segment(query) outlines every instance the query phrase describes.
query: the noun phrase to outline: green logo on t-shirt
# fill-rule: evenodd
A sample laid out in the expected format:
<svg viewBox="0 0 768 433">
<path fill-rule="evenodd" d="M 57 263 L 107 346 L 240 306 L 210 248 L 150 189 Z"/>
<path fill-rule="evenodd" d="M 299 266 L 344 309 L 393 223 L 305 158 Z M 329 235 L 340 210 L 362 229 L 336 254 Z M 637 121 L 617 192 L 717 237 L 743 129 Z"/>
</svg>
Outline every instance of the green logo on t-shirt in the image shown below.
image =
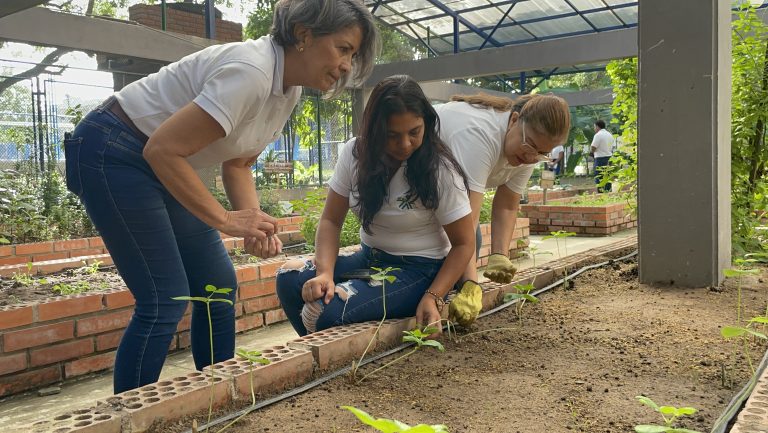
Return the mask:
<svg viewBox="0 0 768 433">
<path fill-rule="evenodd" d="M 397 200 L 399 203 L 399 208 L 404 210 L 408 210 L 413 209 L 415 203 L 417 199 L 417 196 L 415 192 L 410 189 L 407 193 L 397 198 Z"/>
</svg>

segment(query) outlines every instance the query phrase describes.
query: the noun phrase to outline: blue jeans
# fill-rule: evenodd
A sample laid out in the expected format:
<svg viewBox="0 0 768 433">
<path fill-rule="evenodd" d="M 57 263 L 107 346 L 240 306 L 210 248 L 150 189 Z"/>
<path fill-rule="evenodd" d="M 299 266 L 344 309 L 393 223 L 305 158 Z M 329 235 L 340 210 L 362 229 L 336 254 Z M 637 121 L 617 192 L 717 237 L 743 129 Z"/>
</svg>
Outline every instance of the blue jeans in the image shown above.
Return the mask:
<svg viewBox="0 0 768 433">
<path fill-rule="evenodd" d="M 596 184 L 600 184 L 604 176 L 605 176 L 604 171 L 608 169 L 609 163 L 611 156 L 604 157 L 595 157 L 594 161 L 595 181 Z M 610 192 L 612 187 L 610 182 L 603 187 L 598 187 L 598 192 Z"/>
<path fill-rule="evenodd" d="M 189 212 L 166 190 L 142 156 L 144 144 L 123 122 L 110 111 L 100 107 L 85 116 L 77 126 L 72 136 L 65 140 L 66 180 L 68 189 L 79 196 L 95 226 L 101 235 L 121 276 L 135 298 L 135 310 L 118 348 L 115 362 L 114 392 L 118 393 L 157 381 L 178 324 L 186 310 L 188 302 L 171 299 L 177 296 L 208 296 L 204 289 L 208 284 L 221 288 L 233 288 L 227 298 L 234 302 L 237 282 L 233 265 L 218 233 Z M 214 363 L 232 358 L 234 350 L 234 308 L 225 302 L 213 302 L 211 306 L 214 346 Z M 191 327 L 191 345 L 196 368 L 201 369 L 211 363 L 208 318 L 205 304 L 193 302 Z"/>
<path fill-rule="evenodd" d="M 396 277 L 396 282 L 385 284 L 387 318 L 402 318 L 414 316 L 419 303 L 443 264 L 444 259 L 433 259 L 415 256 L 396 256 L 362 244 L 362 250 L 351 255 L 338 257 L 334 270 L 334 283 L 346 285 L 347 292 L 352 294 L 345 302 L 336 294 L 329 304 L 325 305 L 316 325 L 318 331 L 343 324 L 356 323 L 375 320 L 381 320 L 384 314 L 382 287 L 366 280 L 352 279 L 342 284 L 341 274 L 357 269 L 396 267 L 400 269 L 388 273 Z M 316 270 L 312 260 L 307 260 L 306 265 L 300 270 L 279 269 L 276 280 L 277 294 L 287 317 L 298 334 L 302 336 L 309 334 L 300 316 L 305 303 L 301 296 L 301 289 L 304 283 L 316 275 Z"/>
</svg>

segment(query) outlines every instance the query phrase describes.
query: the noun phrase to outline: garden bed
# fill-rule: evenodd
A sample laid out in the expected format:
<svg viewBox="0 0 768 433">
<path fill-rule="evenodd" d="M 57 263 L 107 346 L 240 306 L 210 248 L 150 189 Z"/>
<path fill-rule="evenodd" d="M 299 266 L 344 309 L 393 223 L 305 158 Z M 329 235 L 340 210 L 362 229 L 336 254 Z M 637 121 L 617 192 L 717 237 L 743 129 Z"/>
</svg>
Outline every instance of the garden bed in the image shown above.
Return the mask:
<svg viewBox="0 0 768 433">
<path fill-rule="evenodd" d="M 627 202 L 618 196 L 604 195 L 590 195 L 588 196 L 554 201 L 546 205 L 538 204 L 526 204 L 521 206 L 521 212 L 530 219 L 530 233 L 535 234 L 548 234 L 559 231 L 573 232 L 580 236 L 605 236 L 637 226 L 637 217 Z"/>
<path fill-rule="evenodd" d="M 660 416 L 636 401 L 635 396 L 644 395 L 661 404 L 696 407 L 700 411 L 680 424 L 703 433 L 707 431 L 751 373 L 739 350 L 719 335 L 721 326 L 735 324 L 737 291 L 733 280 L 718 289 L 660 289 L 638 284 L 636 263 L 628 262 L 590 271 L 575 279 L 572 290 L 557 289 L 542 295 L 540 304 L 527 306 L 521 327 L 512 307 L 480 320 L 470 334 L 461 335 L 458 342 L 444 340 L 446 353 L 424 348 L 405 362 L 392 366 L 360 385 L 352 384 L 346 376 L 254 413 L 227 431 L 232 432 L 369 432 L 339 405 L 353 405 L 377 417 L 394 418 L 409 424 L 446 424 L 451 432 L 630 432 L 634 425 L 660 423 Z M 742 294 L 746 318 L 763 313 L 768 274 L 764 268 L 761 277 L 745 277 Z M 152 432 L 181 432 L 190 425 L 189 421 L 156 427 Z M 759 359 L 766 345 L 752 342 L 753 363 Z M 364 373 L 376 367 L 372 365 L 363 368 Z"/>
</svg>

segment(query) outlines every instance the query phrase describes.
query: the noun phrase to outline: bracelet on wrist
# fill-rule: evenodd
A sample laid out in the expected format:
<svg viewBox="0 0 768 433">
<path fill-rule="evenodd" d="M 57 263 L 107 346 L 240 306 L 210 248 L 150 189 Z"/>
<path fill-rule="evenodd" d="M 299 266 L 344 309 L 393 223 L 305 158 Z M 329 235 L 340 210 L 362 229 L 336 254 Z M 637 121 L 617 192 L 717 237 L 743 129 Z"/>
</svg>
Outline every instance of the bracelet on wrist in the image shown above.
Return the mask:
<svg viewBox="0 0 768 433">
<path fill-rule="evenodd" d="M 435 293 L 431 290 L 427 288 L 426 293 L 427 294 L 431 295 L 434 299 L 436 304 L 436 306 L 439 312 L 443 312 L 442 311 L 445 305 L 445 302 L 443 298 Z"/>
</svg>

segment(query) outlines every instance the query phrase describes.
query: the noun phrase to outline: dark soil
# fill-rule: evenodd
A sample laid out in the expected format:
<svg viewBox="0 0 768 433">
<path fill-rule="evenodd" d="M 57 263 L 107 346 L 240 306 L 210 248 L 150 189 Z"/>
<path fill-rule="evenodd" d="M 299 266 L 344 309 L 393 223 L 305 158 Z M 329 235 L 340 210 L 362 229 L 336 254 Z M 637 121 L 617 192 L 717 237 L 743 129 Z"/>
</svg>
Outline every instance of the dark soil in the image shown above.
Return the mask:
<svg viewBox="0 0 768 433">
<path fill-rule="evenodd" d="M 412 426 L 419 423 L 447 425 L 450 432 L 548 433 L 557 432 L 631 432 L 636 424 L 661 424 L 661 416 L 637 402 L 635 396 L 646 395 L 659 404 L 696 407 L 700 412 L 681 420 L 676 426 L 707 432 L 734 396 L 752 374 L 740 348 L 720 336 L 720 327 L 737 324 L 737 282 L 729 279 L 723 287 L 693 289 L 655 288 L 639 284 L 635 263 L 615 263 L 576 278 L 572 289 L 555 289 L 540 296 L 541 303 L 525 305 L 521 326 L 512 307 L 479 320 L 472 330 L 453 342 L 444 337 L 445 354 L 427 348 L 356 386 L 346 376 L 252 414 L 227 431 L 235 433 L 344 432 L 374 432 L 338 406 L 349 405 L 357 407 L 377 417 L 397 419 Z M 743 317 L 749 318 L 764 313 L 768 296 L 768 269 L 763 268 L 761 277 L 747 276 L 742 282 Z M 764 341 L 751 341 L 752 362 L 757 363 L 765 349 Z M 190 423 L 160 426 L 158 432 L 178 432 L 190 428 Z M 387 360 L 363 367 L 364 374 Z"/>
</svg>

